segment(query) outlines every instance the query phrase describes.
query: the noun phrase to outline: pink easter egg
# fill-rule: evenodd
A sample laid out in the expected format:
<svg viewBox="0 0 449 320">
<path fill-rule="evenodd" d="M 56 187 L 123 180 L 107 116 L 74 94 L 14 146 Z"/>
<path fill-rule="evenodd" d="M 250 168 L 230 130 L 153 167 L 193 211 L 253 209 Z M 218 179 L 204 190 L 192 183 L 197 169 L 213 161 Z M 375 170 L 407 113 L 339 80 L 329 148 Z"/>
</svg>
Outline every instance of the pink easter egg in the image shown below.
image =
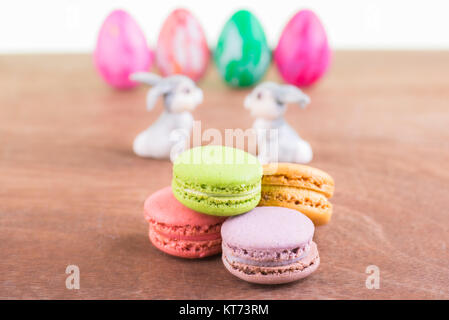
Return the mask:
<svg viewBox="0 0 449 320">
<path fill-rule="evenodd" d="M 156 51 L 156 64 L 163 76 L 175 74 L 183 74 L 195 81 L 199 80 L 204 74 L 208 64 L 210 55 L 205 35 L 201 26 L 195 17 L 188 11 L 184 9 L 176 9 L 168 16 L 163 25 L 159 36 Z"/>
<path fill-rule="evenodd" d="M 286 82 L 298 86 L 307 86 L 312 84 L 322 77 L 329 67 L 331 58 L 331 50 L 329 46 L 325 30 L 318 17 L 311 10 L 301 10 L 288 22 L 282 33 L 274 53 L 274 60 L 281 75 Z"/>
<path fill-rule="evenodd" d="M 94 60 L 97 71 L 107 83 L 116 88 L 130 88 L 136 86 L 136 82 L 129 80 L 129 75 L 138 71 L 148 71 L 152 63 L 152 54 L 147 44 L 144 34 L 135 20 L 126 12 L 122 10 L 115 10 L 109 14 L 103 23 L 100 29 L 94 54 Z"/>
</svg>

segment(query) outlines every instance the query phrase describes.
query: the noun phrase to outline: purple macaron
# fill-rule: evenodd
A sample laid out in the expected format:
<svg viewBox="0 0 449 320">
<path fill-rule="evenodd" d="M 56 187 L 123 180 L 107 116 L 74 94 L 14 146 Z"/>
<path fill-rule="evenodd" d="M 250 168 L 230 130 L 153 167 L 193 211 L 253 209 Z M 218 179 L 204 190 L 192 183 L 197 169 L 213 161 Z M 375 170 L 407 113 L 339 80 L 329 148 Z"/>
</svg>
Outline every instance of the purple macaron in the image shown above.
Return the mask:
<svg viewBox="0 0 449 320">
<path fill-rule="evenodd" d="M 223 254 L 222 259 L 226 268 L 234 275 L 248 282 L 264 284 L 277 284 L 291 282 L 308 276 L 318 268 L 320 260 L 316 244 L 312 240 L 314 232 L 314 224 L 309 218 L 295 210 L 279 207 L 257 207 L 248 213 L 230 218 L 224 222 L 221 229 Z"/>
</svg>

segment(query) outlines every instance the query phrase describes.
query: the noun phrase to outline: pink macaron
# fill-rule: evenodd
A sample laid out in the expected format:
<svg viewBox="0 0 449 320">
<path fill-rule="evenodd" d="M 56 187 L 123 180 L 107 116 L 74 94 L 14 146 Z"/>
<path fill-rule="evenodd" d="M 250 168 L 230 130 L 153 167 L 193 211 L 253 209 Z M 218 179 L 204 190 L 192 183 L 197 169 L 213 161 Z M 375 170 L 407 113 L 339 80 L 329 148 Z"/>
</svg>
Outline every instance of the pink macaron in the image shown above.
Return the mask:
<svg viewBox="0 0 449 320">
<path fill-rule="evenodd" d="M 316 244 L 312 241 L 314 233 L 314 224 L 309 218 L 295 210 L 281 207 L 258 207 L 245 214 L 230 218 L 224 222 L 221 231 L 223 252 L 222 259 L 225 266 L 230 273 L 248 282 L 263 284 L 278 284 L 290 282 L 306 277 L 318 268 L 320 260 Z"/>
<path fill-rule="evenodd" d="M 221 239 L 220 230 L 225 218 L 207 215 L 197 212 L 186 207 L 177 200 L 173 195 L 171 187 L 166 187 L 151 195 L 145 202 L 144 207 L 144 214 L 145 218 L 149 223 L 149 237 L 154 246 L 164 252 L 178 257 L 187 258 L 201 258 L 217 254 L 221 252 Z"/>
</svg>

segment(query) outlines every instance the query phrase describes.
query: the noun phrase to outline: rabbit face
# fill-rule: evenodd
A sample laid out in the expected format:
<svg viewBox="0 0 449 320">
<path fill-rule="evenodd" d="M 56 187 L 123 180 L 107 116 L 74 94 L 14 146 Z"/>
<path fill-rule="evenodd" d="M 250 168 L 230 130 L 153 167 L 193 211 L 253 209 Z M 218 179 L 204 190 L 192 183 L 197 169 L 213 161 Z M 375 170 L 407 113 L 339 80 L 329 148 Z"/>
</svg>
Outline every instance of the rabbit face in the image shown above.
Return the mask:
<svg viewBox="0 0 449 320">
<path fill-rule="evenodd" d="M 184 112 L 186 111 L 190 112 L 194 110 L 198 105 L 202 103 L 203 97 L 202 90 L 197 87 L 193 82 L 187 81 L 179 84 L 174 91 L 170 92 L 170 100 L 168 104 L 171 112 L 178 113 Z"/>
<path fill-rule="evenodd" d="M 268 120 L 274 120 L 278 118 L 284 114 L 286 107 L 282 102 L 278 101 L 274 95 L 272 90 L 262 87 L 256 87 L 245 99 L 244 103 L 244 107 L 250 111 L 252 116 L 256 118 L 262 118 Z"/>
</svg>

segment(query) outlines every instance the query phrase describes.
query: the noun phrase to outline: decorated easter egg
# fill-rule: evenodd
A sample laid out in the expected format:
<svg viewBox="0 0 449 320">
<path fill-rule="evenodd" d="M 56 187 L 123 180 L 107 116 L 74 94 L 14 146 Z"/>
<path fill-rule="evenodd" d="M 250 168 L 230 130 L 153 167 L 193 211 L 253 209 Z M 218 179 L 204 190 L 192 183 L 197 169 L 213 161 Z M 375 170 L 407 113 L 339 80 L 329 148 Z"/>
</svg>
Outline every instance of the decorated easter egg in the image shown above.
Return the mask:
<svg viewBox="0 0 449 320">
<path fill-rule="evenodd" d="M 188 11 L 184 9 L 177 9 L 170 14 L 165 21 L 159 35 L 156 51 L 156 64 L 162 75 L 167 76 L 174 74 L 182 74 L 187 76 L 196 81 L 202 77 L 208 65 L 210 55 L 205 35 L 201 26 L 196 18 Z"/>
<path fill-rule="evenodd" d="M 135 20 L 126 12 L 122 10 L 115 10 L 109 14 L 103 23 L 100 29 L 94 54 L 94 60 L 97 71 L 107 83 L 116 88 L 130 88 L 138 84 L 128 79 L 130 74 L 139 71 L 148 71 L 152 62 L 152 55 L 145 38 L 144 34 Z"/>
<path fill-rule="evenodd" d="M 286 82 L 298 86 L 307 86 L 317 81 L 327 70 L 330 63 L 331 55 L 331 50 L 329 46 L 325 30 L 318 17 L 311 10 L 301 10 L 288 22 L 282 33 L 274 53 L 274 60 L 281 75 Z"/>
<path fill-rule="evenodd" d="M 215 62 L 220 73 L 223 78 L 229 85 L 243 87 L 252 85 L 259 81 L 264 75 L 270 63 L 271 57 L 271 53 L 267 43 L 264 31 L 258 20 L 251 12 L 244 10 L 240 10 L 235 13 L 225 25 L 219 37 L 214 56 Z"/>
</svg>

